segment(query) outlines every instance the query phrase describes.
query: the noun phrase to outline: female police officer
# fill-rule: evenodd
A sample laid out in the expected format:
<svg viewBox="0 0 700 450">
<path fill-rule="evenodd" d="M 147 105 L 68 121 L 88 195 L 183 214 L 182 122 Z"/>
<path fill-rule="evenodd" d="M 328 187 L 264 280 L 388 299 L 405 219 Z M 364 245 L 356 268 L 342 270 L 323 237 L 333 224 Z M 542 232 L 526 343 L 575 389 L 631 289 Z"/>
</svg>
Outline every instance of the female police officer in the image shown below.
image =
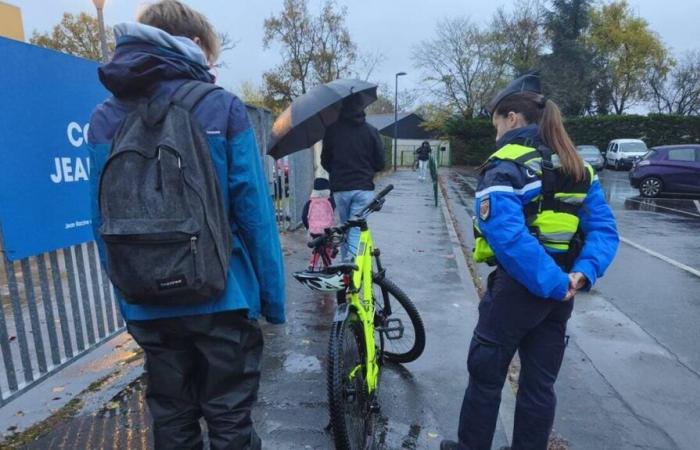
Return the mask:
<svg viewBox="0 0 700 450">
<path fill-rule="evenodd" d="M 459 426 L 459 442 L 443 441 L 440 449 L 490 450 L 500 403 L 500 395 L 512 356 L 518 350 L 521 366 L 515 413 L 512 449 L 546 449 L 553 422 L 556 400 L 553 387 L 564 355 L 566 324 L 573 308 L 573 297 L 578 290 L 587 290 L 605 271 L 613 259 L 619 240 L 613 215 L 605 202 L 602 190 L 593 169 L 581 160 L 563 126 L 560 112 L 556 104 L 541 94 L 538 74 L 530 73 L 515 80 L 492 100 L 489 107 L 497 134 L 497 150 L 483 166 L 476 195 L 475 244 L 474 259 L 497 266 L 488 279 L 488 289 L 479 306 L 479 319 L 469 348 L 468 365 L 470 376 L 461 411 Z"/>
</svg>

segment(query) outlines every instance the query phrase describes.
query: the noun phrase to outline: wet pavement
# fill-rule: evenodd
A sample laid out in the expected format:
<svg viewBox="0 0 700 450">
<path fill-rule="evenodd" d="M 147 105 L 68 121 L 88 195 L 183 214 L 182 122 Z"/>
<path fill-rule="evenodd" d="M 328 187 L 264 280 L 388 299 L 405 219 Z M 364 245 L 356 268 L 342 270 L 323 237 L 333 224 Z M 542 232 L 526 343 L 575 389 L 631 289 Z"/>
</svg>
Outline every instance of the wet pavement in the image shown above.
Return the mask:
<svg viewBox="0 0 700 450">
<path fill-rule="evenodd" d="M 466 361 L 468 343 L 475 323 L 478 298 L 460 247 L 442 206 L 434 207 L 431 183 L 419 183 L 414 172 L 400 171 L 382 179 L 378 189 L 390 182 L 397 188 L 389 195 L 382 211 L 371 216 L 369 222 L 389 278 L 404 290 L 415 303 L 425 323 L 427 338 L 425 352 L 417 361 L 404 365 L 386 365 L 383 369 L 379 393 L 381 411 L 378 417 L 374 449 L 437 449 L 442 438 L 456 436 L 458 413 L 467 380 Z M 291 277 L 291 273 L 304 267 L 308 259 L 305 234 L 300 231 L 283 235 L 288 284 L 288 323 L 281 326 L 262 324 L 266 341 L 259 401 L 253 415 L 265 449 L 331 449 L 330 435 L 324 430 L 328 422 L 325 368 L 328 337 L 335 304 L 334 296 L 323 296 L 300 285 Z M 26 447 L 34 449 L 113 448 L 141 449 L 152 448 L 150 417 L 144 405 L 144 382 L 140 377 L 118 392 L 101 393 L 97 399 L 88 399 L 83 407 L 52 424 L 46 433 Z M 506 428 L 500 420 L 494 440 L 494 449 L 506 444 Z M 506 418 L 512 414 L 506 400 L 501 416 Z"/>
<path fill-rule="evenodd" d="M 700 440 L 700 430 L 697 426 L 700 415 L 700 252 L 700 202 L 697 196 L 668 196 L 658 199 L 643 199 L 629 186 L 627 172 L 606 171 L 600 174 L 601 182 L 617 219 L 622 242 L 616 259 L 604 278 L 600 280 L 590 294 L 580 294 L 576 300 L 575 312 L 569 323 L 570 342 L 557 385 L 559 399 L 555 431 L 567 441 L 571 449 L 626 449 L 631 448 L 696 449 Z M 471 215 L 476 178 L 472 170 L 455 168 L 442 173 L 459 233 L 468 251 L 472 248 Z M 480 279 L 488 273 L 487 266 L 479 265 L 476 270 Z"/>
</svg>

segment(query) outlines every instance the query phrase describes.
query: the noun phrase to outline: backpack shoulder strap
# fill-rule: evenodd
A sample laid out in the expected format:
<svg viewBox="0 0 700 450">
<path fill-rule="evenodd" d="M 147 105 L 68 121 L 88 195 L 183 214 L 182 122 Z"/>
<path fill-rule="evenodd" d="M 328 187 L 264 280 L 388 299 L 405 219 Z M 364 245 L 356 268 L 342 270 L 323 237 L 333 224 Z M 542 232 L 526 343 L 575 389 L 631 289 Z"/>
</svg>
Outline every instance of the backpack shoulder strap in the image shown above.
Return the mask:
<svg viewBox="0 0 700 450">
<path fill-rule="evenodd" d="M 549 210 L 554 209 L 555 203 L 556 180 L 557 176 L 552 159 L 553 152 L 548 146 L 540 146 L 536 149 L 541 155 L 542 159 L 541 163 L 542 173 L 542 199 L 541 210 Z"/>
<path fill-rule="evenodd" d="M 221 87 L 214 84 L 195 80 L 191 80 L 182 84 L 176 91 L 173 97 L 173 102 L 178 104 L 188 111 L 192 112 L 199 102 L 207 95 L 213 91 L 221 89 Z"/>
</svg>

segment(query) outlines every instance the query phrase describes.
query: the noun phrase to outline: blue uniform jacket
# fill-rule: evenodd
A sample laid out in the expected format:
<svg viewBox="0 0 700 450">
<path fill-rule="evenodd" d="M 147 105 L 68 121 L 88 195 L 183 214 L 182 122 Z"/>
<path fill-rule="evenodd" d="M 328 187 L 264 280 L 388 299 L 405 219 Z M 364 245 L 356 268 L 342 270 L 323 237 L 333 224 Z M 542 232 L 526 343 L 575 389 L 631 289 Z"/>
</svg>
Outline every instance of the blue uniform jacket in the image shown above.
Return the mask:
<svg viewBox="0 0 700 450">
<path fill-rule="evenodd" d="M 478 182 L 475 205 L 475 210 L 479 228 L 504 270 L 536 296 L 557 300 L 562 300 L 566 295 L 569 283 L 568 276 L 555 262 L 548 252 L 528 230 L 523 212 L 523 206 L 540 194 L 542 185 L 541 181 L 536 175 L 511 161 L 493 161 L 488 164 Z M 584 273 L 589 282 L 585 289 L 589 289 L 604 273 L 614 258 L 619 242 L 619 238 L 614 217 L 606 201 L 596 174 L 579 214 L 581 229 L 584 235 L 584 246 L 571 271 Z M 530 138 L 534 146 L 540 145 L 538 127 L 532 125 L 507 132 L 497 143 L 498 149 L 516 139 Z M 490 210 L 487 220 L 482 220 L 479 213 L 482 199 L 488 197 Z"/>
<path fill-rule="evenodd" d="M 270 323 L 283 323 L 285 319 L 284 304 L 285 300 L 283 260 L 273 208 L 255 139 L 244 104 L 235 96 L 223 90 L 217 90 L 205 97 L 193 111 L 193 116 L 207 136 L 214 165 L 218 176 L 231 226 L 233 248 L 228 271 L 227 285 L 224 295 L 205 304 L 194 306 L 137 306 L 119 299 L 122 314 L 126 320 L 142 320 L 214 313 L 229 310 L 248 309 L 250 318 L 256 319 L 262 314 Z M 117 97 L 127 95 L 171 95 L 186 80 L 214 81 L 204 65 L 197 62 L 204 59 L 202 55 L 183 54 L 181 49 L 158 46 L 147 36 L 120 36 L 113 61 L 100 68 L 100 80 Z M 126 112 L 125 106 L 114 96 L 96 107 L 90 120 L 89 137 L 91 152 L 92 221 L 102 261 L 105 265 L 104 246 L 99 234 L 100 218 L 97 203 L 97 187 L 101 172 L 109 152 L 111 140 Z M 196 46 L 190 51 L 200 51 Z"/>
</svg>

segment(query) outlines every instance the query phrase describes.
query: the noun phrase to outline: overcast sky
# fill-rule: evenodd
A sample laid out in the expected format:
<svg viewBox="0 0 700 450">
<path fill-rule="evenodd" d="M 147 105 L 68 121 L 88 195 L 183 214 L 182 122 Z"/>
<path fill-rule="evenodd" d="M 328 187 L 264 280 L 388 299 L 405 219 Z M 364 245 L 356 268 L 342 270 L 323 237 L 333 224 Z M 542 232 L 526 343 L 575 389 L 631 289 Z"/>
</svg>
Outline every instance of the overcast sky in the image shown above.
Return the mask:
<svg viewBox="0 0 700 450">
<path fill-rule="evenodd" d="M 381 53 L 384 58 L 372 77 L 378 82 L 393 84 L 394 73 L 405 70 L 409 75 L 401 80 L 402 86 L 408 88 L 419 87 L 421 74 L 411 63 L 411 48 L 422 40 L 431 37 L 438 21 L 443 18 L 465 15 L 478 23 L 486 24 L 499 6 L 509 6 L 512 2 L 499 0 L 488 2 L 480 0 L 338 0 L 339 4 L 347 6 L 347 25 L 361 52 Z M 284 0 L 191 0 L 186 2 L 209 17 L 218 30 L 229 33 L 238 43 L 237 47 L 223 56 L 229 67 L 219 72 L 219 84 L 236 91 L 242 82 L 247 80 L 259 85 L 262 73 L 280 61 L 277 49 L 264 50 L 262 46 L 262 23 L 265 18 L 280 10 Z M 698 28 L 700 21 L 700 0 L 628 0 L 635 11 L 650 23 L 650 27 L 660 35 L 663 41 L 674 53 L 700 47 L 700 34 Z M 34 30 L 46 31 L 60 21 L 63 12 L 95 11 L 91 0 L 4 0 L 22 8 L 26 37 Z M 104 13 L 106 23 L 110 25 L 133 19 L 139 6 L 149 2 L 141 0 L 107 0 Z M 310 0 L 311 8 L 318 9 L 323 0 Z"/>
</svg>

